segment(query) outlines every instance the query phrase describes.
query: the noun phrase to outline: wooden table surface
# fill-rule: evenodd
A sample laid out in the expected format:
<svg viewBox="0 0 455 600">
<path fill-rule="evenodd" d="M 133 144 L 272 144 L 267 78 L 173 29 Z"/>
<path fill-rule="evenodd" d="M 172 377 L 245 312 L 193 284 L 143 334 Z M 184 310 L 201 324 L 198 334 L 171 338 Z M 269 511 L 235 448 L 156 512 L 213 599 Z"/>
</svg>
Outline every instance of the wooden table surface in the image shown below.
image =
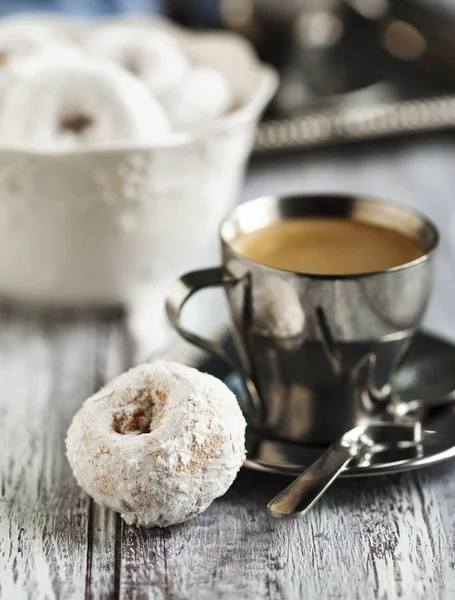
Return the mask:
<svg viewBox="0 0 455 600">
<path fill-rule="evenodd" d="M 264 505 L 288 480 L 276 476 L 242 471 L 230 491 L 194 521 L 164 530 L 144 530 L 126 526 L 116 514 L 97 506 L 76 486 L 64 454 L 64 436 L 72 416 L 85 398 L 133 362 L 130 342 L 121 321 L 115 317 L 86 315 L 45 318 L 4 310 L 0 314 L 0 598 L 4 600 L 53 598 L 218 599 L 317 599 L 370 600 L 455 598 L 455 461 L 401 476 L 339 481 L 304 520 L 276 521 L 268 516 Z M 390 142 L 384 145 L 346 148 L 253 163 L 245 188 L 245 196 L 302 190 L 336 190 L 361 191 L 388 196 L 425 210 L 442 227 L 444 240 L 437 271 L 436 290 L 426 325 L 455 341 L 455 304 L 453 300 L 455 253 L 455 144 L 448 136 L 415 142 Z"/>
</svg>

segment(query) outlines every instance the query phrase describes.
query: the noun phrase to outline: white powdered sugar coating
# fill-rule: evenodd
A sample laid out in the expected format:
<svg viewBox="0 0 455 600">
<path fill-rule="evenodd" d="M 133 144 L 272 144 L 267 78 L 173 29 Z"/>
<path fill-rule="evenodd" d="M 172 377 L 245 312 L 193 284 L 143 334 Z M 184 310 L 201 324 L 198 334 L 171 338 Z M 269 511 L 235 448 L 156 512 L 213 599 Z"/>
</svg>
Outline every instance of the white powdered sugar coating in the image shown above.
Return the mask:
<svg viewBox="0 0 455 600">
<path fill-rule="evenodd" d="M 11 142 L 32 142 L 45 146 L 71 148 L 88 143 L 102 143 L 121 140 L 149 140 L 153 135 L 169 133 L 170 124 L 162 108 L 137 79 L 113 63 L 69 57 L 64 61 L 31 60 L 29 69 L 26 64 L 21 70 L 22 76 L 4 93 L 4 105 L 0 117 L 0 140 Z"/>
<path fill-rule="evenodd" d="M 151 93 L 159 95 L 165 93 L 181 81 L 190 67 L 189 62 L 183 50 L 172 36 L 164 32 L 147 27 L 131 26 L 127 24 L 115 23 L 96 28 L 86 39 L 83 46 L 88 55 L 112 61 L 134 74 L 144 83 Z"/>
<path fill-rule="evenodd" d="M 63 33 L 43 23 L 17 23 L 3 20 L 0 24 L 0 106 L 3 101 L 3 96 L 14 83 L 20 75 L 20 68 L 31 59 L 44 56 L 51 61 L 54 57 L 71 56 L 82 52 Z"/>
<path fill-rule="evenodd" d="M 166 526 L 187 520 L 204 511 L 214 499 L 224 494 L 233 482 L 245 458 L 245 421 L 234 395 L 219 379 L 191 368 L 172 362 L 159 361 L 154 363 L 140 365 L 117 377 L 85 402 L 73 419 L 66 438 L 67 457 L 79 485 L 98 503 L 119 512 L 126 522 L 147 527 Z"/>
<path fill-rule="evenodd" d="M 64 32 L 55 27 L 50 24 L 43 23 L 21 22 L 14 22 L 6 20 L 0 23 L 0 62 L 2 67 L 12 66 L 16 63 L 20 63 L 27 59 L 39 55 L 43 50 L 52 49 L 56 54 L 69 48 L 75 48 L 73 42 L 66 36 Z"/>
<path fill-rule="evenodd" d="M 227 80 L 219 71 L 207 66 L 196 66 L 189 70 L 184 78 L 167 92 L 160 96 L 160 100 L 175 130 L 186 130 L 196 128 L 215 119 L 228 112 L 232 107 L 234 101 L 231 88 Z"/>
</svg>

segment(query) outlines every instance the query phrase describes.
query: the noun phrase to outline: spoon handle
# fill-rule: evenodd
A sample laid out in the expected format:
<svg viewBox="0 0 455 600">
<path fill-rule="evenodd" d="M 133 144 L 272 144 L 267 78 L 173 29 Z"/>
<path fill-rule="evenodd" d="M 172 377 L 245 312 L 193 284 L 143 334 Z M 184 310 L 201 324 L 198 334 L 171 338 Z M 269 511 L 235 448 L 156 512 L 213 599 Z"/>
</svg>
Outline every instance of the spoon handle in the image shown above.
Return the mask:
<svg viewBox="0 0 455 600">
<path fill-rule="evenodd" d="M 286 488 L 275 497 L 268 505 L 268 509 L 273 517 L 290 517 L 303 516 L 319 499 L 334 481 L 350 464 L 354 460 L 355 456 L 350 449 L 337 442 L 331 446 L 309 467 Z"/>
</svg>

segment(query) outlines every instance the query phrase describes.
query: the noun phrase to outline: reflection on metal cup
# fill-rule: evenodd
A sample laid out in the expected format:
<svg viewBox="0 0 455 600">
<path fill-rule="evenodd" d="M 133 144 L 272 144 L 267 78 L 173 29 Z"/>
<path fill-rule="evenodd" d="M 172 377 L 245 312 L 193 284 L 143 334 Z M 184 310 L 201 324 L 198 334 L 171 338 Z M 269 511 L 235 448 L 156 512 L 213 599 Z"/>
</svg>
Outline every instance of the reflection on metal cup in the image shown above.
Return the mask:
<svg viewBox="0 0 455 600">
<path fill-rule="evenodd" d="M 376 415 L 383 415 L 390 398 L 390 378 L 395 366 L 409 346 L 422 319 L 430 296 L 434 256 L 438 241 L 437 229 L 424 217 L 408 208 L 382 201 L 350 196 L 318 195 L 259 198 L 238 207 L 221 223 L 222 265 L 220 269 L 188 274 L 175 284 L 168 297 L 167 307 L 172 323 L 184 337 L 204 348 L 222 355 L 220 348 L 181 328 L 180 312 L 187 299 L 195 292 L 205 287 L 219 285 L 226 288 L 232 318 L 231 328 L 241 363 L 237 365 L 256 401 L 260 424 L 276 437 L 297 442 L 320 444 L 330 443 L 349 429 L 369 421 Z M 317 275 L 281 270 L 246 258 L 235 249 L 234 241 L 238 236 L 286 219 L 312 217 L 316 216 L 361 221 L 400 231 L 417 242 L 422 251 L 419 259 L 385 270 L 352 275 Z"/>
<path fill-rule="evenodd" d="M 280 277 L 270 275 L 263 280 L 261 288 L 252 288 L 252 305 L 254 313 L 253 320 L 255 324 L 255 329 L 258 334 L 271 335 L 279 346 L 289 348 L 297 346 L 304 330 L 305 318 L 304 311 L 299 297 L 298 288 L 292 283 Z"/>
</svg>

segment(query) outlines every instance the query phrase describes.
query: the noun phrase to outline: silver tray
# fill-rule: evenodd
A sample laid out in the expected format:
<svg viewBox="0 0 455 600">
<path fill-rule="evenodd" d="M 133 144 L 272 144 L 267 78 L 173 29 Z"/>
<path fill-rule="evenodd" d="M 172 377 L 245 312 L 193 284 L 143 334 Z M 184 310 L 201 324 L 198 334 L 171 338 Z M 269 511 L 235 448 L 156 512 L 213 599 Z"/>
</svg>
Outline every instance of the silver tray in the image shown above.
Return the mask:
<svg viewBox="0 0 455 600">
<path fill-rule="evenodd" d="M 382 102 L 365 106 L 348 106 L 309 112 L 299 117 L 264 121 L 258 128 L 254 149 L 254 153 L 259 155 L 284 150 L 306 148 L 357 141 L 363 141 L 406 134 L 413 134 L 455 128 L 455 95 L 444 95 L 420 99 Z"/>
<path fill-rule="evenodd" d="M 344 143 L 448 129 L 455 127 L 455 102 L 453 49 L 452 36 L 446 34 L 455 29 L 455 11 L 451 8 L 447 14 L 440 2 L 430 1 L 424 7 L 421 2 L 388 1 L 386 11 L 377 21 L 363 18 L 357 11 L 362 3 L 354 2 L 343 2 L 337 17 L 343 33 L 336 43 L 308 48 L 292 27 L 288 30 L 293 36 L 287 54 L 272 53 L 271 58 L 280 73 L 281 85 L 258 131 L 255 148 L 257 153 Z M 426 39 L 422 55 L 411 60 L 399 58 L 386 33 L 399 23 Z M 408 41 L 401 28 L 401 47 L 406 46 Z"/>
</svg>

